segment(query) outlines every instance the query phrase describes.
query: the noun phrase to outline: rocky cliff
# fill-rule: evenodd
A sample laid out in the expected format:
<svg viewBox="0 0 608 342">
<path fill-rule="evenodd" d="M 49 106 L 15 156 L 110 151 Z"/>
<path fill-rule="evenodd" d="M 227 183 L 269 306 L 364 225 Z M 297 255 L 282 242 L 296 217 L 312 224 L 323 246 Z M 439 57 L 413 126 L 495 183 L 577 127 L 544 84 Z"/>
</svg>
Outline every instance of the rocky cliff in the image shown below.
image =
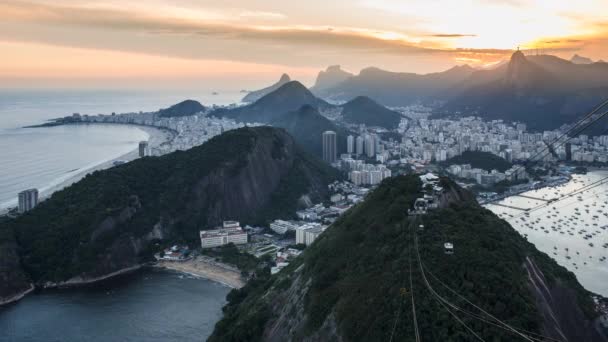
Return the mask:
<svg viewBox="0 0 608 342">
<path fill-rule="evenodd" d="M 605 341 L 591 324 L 598 313 L 588 292 L 578 283 L 573 275 L 529 243 L 504 221 L 478 205 L 471 194 L 446 179 L 440 181 L 446 192 L 440 196 L 441 207 L 419 217 L 408 217 L 406 213 L 421 192 L 421 184 L 417 176 L 401 176 L 387 180 L 360 204 L 349 211 L 330 227 L 298 258 L 278 274 L 253 280 L 243 288 L 230 293 L 223 317 L 208 341 L 413 341 L 416 328 L 422 341 L 467 341 L 476 339 L 490 341 L 537 340 L 582 341 Z M 446 254 L 443 247 L 446 242 L 454 243 L 454 254 Z"/>
<path fill-rule="evenodd" d="M 276 90 L 285 84 L 291 81 L 291 79 L 288 74 L 283 74 L 277 82 L 270 86 L 259 90 L 249 92 L 241 101 L 245 103 L 252 103 L 258 100 L 264 96 Z"/>
<path fill-rule="evenodd" d="M 230 131 L 188 151 L 177 152 L 161 157 L 145 158 L 123 165 L 89 175 L 79 182 L 57 193 L 30 212 L 16 219 L 0 225 L 0 232 L 7 235 L 15 233 L 18 249 L 3 240 L 0 250 L 11 261 L 0 265 L 0 273 L 7 281 L 0 285 L 0 298 L 8 297 L 16 290 L 23 289 L 30 277 L 38 286 L 47 286 L 82 283 L 135 267 L 148 259 L 158 246 L 157 242 L 187 241 L 194 245 L 198 244 L 198 231 L 218 226 L 224 220 L 238 220 L 245 224 L 265 222 L 273 218 L 292 218 L 302 195 L 319 202 L 326 195 L 327 184 L 337 178 L 336 172 L 302 150 L 284 130 L 267 127 L 257 127 Z"/>
</svg>

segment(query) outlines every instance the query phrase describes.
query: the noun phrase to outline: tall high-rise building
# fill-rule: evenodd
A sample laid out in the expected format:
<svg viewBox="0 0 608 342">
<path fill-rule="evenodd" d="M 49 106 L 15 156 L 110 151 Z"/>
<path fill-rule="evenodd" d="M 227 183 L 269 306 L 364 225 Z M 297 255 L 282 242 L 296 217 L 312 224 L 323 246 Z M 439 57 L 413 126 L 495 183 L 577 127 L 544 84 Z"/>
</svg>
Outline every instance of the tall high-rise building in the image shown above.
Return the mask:
<svg viewBox="0 0 608 342">
<path fill-rule="evenodd" d="M 334 163 L 337 159 L 336 133 L 333 131 L 327 131 L 322 134 L 323 146 L 323 160 L 330 164 Z"/>
<path fill-rule="evenodd" d="M 146 141 L 141 141 L 139 144 L 139 156 L 142 157 L 148 156 L 150 155 L 150 151 L 148 142 Z"/>
<path fill-rule="evenodd" d="M 347 138 L 347 153 L 349 154 L 353 154 L 354 152 L 354 143 L 355 145 L 354 137 L 351 135 L 350 134 Z"/>
<path fill-rule="evenodd" d="M 23 213 L 28 211 L 34 208 L 38 203 L 38 190 L 34 188 L 35 189 L 30 189 L 22 191 L 18 195 L 18 209 L 19 213 Z"/>
<path fill-rule="evenodd" d="M 364 152 L 364 138 L 360 136 L 359 135 L 356 139 L 356 155 L 358 156 L 363 154 Z"/>
<path fill-rule="evenodd" d="M 368 157 L 371 158 L 375 156 L 376 144 L 374 136 L 367 134 L 365 138 L 365 152 Z"/>
</svg>

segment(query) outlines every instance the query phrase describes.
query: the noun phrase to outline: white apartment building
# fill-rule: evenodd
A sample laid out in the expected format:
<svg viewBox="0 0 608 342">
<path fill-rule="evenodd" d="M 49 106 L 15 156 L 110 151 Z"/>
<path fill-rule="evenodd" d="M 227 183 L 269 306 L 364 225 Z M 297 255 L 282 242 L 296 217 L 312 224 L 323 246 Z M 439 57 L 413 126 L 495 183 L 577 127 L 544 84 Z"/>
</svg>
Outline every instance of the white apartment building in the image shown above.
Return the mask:
<svg viewBox="0 0 608 342">
<path fill-rule="evenodd" d="M 308 245 L 312 244 L 317 237 L 324 231 L 324 227 L 317 223 L 308 223 L 310 224 L 305 224 L 296 228 L 296 244 L 303 244 Z"/>
<path fill-rule="evenodd" d="M 38 200 L 39 200 L 38 196 L 39 194 L 37 189 L 33 188 L 33 189 L 24 190 L 18 194 L 18 213 L 24 213 L 32 209 L 38 205 Z"/>
<path fill-rule="evenodd" d="M 200 231 L 201 244 L 202 248 L 210 248 L 222 246 L 230 243 L 239 244 L 246 244 L 248 241 L 248 235 L 240 226 L 239 222 L 235 221 L 224 221 L 223 226 L 220 228 L 212 230 L 206 230 Z"/>
</svg>

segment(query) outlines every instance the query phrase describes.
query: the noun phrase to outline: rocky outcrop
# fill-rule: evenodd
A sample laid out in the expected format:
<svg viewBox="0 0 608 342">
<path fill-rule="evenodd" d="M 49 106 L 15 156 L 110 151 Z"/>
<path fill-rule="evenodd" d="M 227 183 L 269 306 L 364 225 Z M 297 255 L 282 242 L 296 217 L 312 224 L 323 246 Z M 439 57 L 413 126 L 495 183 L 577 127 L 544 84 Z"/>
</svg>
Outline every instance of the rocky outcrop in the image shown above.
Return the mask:
<svg viewBox="0 0 608 342">
<path fill-rule="evenodd" d="M 245 103 L 252 103 L 258 100 L 264 96 L 276 90 L 285 84 L 291 81 L 291 79 L 288 74 L 283 74 L 278 81 L 274 84 L 268 87 L 258 90 L 249 92 L 241 101 Z"/>
<path fill-rule="evenodd" d="M 352 73 L 345 71 L 341 69 L 340 65 L 333 65 L 328 67 L 325 71 L 320 71 L 317 77 L 315 84 L 311 89 L 311 91 L 319 96 L 325 96 L 325 91 L 336 86 L 354 76 Z"/>
<path fill-rule="evenodd" d="M 444 190 L 438 195 L 438 206 L 441 208 L 447 208 L 455 204 L 461 204 L 466 203 L 477 204 L 477 201 L 474 195 L 469 191 L 467 191 L 460 187 L 455 184 L 454 182 L 447 178 L 442 178 L 440 184 Z"/>
<path fill-rule="evenodd" d="M 542 325 L 543 335 L 561 341 L 606 341 L 603 337 L 595 328 L 593 322 L 587 318 L 579 304 L 576 291 L 558 279 L 552 284 L 547 280 L 543 272 L 534 261 L 532 257 L 527 257 L 524 266 L 527 273 L 529 287 L 535 298 L 537 307 L 542 318 Z"/>
</svg>

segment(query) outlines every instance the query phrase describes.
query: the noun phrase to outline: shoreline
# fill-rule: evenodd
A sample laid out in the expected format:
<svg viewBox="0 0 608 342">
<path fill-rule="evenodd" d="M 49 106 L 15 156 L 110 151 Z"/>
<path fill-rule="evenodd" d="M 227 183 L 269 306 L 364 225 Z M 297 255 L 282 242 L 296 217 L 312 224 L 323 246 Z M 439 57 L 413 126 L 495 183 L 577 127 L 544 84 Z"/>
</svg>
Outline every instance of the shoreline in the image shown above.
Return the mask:
<svg viewBox="0 0 608 342">
<path fill-rule="evenodd" d="M 35 284 L 30 284 L 30 287 L 26 290 L 11 297 L 9 297 L 5 299 L 0 300 L 0 306 L 2 306 L 10 304 L 17 302 L 36 289 L 37 288 L 33 285 Z"/>
<path fill-rule="evenodd" d="M 141 269 L 145 265 L 141 264 L 137 265 L 118 270 L 105 275 L 89 279 L 83 279 L 79 276 L 66 280 L 68 281 L 57 283 L 53 283 L 49 282 L 44 284 L 41 288 L 42 289 L 68 288 L 89 285 L 113 278 L 122 275 L 136 271 Z"/>
<path fill-rule="evenodd" d="M 107 169 L 113 167 L 113 163 L 117 161 L 122 161 L 129 162 L 139 158 L 138 146 L 130 151 L 110 159 L 102 161 L 89 167 L 85 166 L 77 170 L 74 174 L 59 182 L 39 189 L 39 201 L 41 202 L 52 196 L 52 194 L 65 188 L 81 180 L 87 175 L 96 171 Z M 172 140 L 175 137 L 175 133 L 168 129 L 160 127 L 156 127 L 132 124 L 127 124 L 143 131 L 148 135 L 148 141 L 150 148 L 154 148 Z M 17 204 L 11 204 L 9 207 L 0 207 L 0 214 L 5 214 Z M 103 123 L 103 125 L 125 125 L 125 124 Z"/>
<path fill-rule="evenodd" d="M 0 307 L 18 302 L 26 296 L 37 290 L 67 289 L 96 284 L 100 282 L 141 270 L 147 267 L 156 268 L 187 274 L 198 278 L 205 279 L 235 289 L 240 289 L 245 285 L 246 281 L 241 276 L 239 272 L 228 267 L 221 267 L 219 263 L 215 262 L 213 264 L 206 262 L 201 258 L 196 258 L 184 261 L 159 261 L 151 263 L 144 263 L 121 269 L 105 275 L 89 279 L 83 279 L 78 276 L 62 282 L 56 283 L 48 282 L 38 286 L 32 283 L 28 289 L 9 298 L 0 300 Z"/>
<path fill-rule="evenodd" d="M 159 260 L 152 266 L 155 267 L 170 270 L 202 278 L 225 285 L 234 289 L 240 289 L 245 285 L 246 280 L 242 278 L 240 272 L 229 267 L 221 267 L 218 262 L 211 263 L 200 257 L 197 257 L 192 259 L 183 261 L 175 261 Z"/>
<path fill-rule="evenodd" d="M 113 167 L 113 163 L 117 161 L 122 161 L 129 162 L 139 158 L 138 146 L 132 150 L 109 160 L 102 161 L 94 166 L 83 169 L 73 175 L 67 179 L 57 184 L 44 189 L 41 193 L 40 197 L 41 201 L 50 197 L 53 193 L 61 190 L 79 181 L 87 175 L 96 171 L 107 169 Z M 131 125 L 143 131 L 148 134 L 148 141 L 151 148 L 159 146 L 173 138 L 173 133 L 168 130 L 165 130 L 161 128 L 154 128 L 146 126 L 135 125 Z M 110 125 L 120 125 L 118 124 L 107 124 Z"/>
</svg>

